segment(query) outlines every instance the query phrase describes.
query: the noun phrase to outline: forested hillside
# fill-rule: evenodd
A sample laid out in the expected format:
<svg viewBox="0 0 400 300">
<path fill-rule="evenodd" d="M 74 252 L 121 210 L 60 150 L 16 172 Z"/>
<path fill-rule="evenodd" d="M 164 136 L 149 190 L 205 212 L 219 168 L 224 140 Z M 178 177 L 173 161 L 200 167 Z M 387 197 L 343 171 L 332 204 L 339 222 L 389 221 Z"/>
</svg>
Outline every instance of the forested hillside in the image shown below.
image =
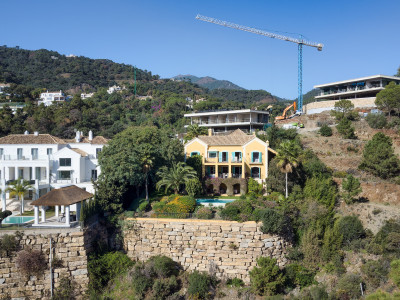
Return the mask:
<svg viewBox="0 0 400 300">
<path fill-rule="evenodd" d="M 133 80 L 134 74 L 132 66 L 116 63 L 106 59 L 91 59 L 83 56 L 75 57 L 67 57 L 56 52 L 43 49 L 34 51 L 3 47 L 0 47 L 0 82 L 14 83 L 29 86 L 36 88 L 45 88 L 51 90 L 66 90 L 73 89 L 77 87 L 87 88 L 106 87 L 114 84 L 119 80 Z M 147 81 L 154 79 L 158 79 L 158 76 L 152 76 L 151 72 L 141 70 L 137 69 L 137 79 Z"/>
<path fill-rule="evenodd" d="M 239 90 L 243 90 L 243 88 L 229 81 L 225 80 L 218 80 L 214 78 L 207 76 L 203 77 L 199 77 L 192 75 L 178 75 L 174 77 L 172 79 L 187 81 L 194 83 L 202 87 L 206 88 L 210 90 L 219 89 L 228 89 Z"/>
</svg>

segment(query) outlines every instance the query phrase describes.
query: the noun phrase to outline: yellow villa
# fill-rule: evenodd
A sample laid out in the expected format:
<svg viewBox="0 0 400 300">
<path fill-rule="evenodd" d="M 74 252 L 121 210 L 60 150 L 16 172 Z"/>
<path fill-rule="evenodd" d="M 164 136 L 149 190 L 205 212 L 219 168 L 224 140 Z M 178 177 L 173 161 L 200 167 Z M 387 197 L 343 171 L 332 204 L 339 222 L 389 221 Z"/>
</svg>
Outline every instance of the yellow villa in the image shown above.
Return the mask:
<svg viewBox="0 0 400 300">
<path fill-rule="evenodd" d="M 268 146 L 268 142 L 265 142 L 253 135 L 249 135 L 238 129 L 226 135 L 219 135 L 199 136 L 186 143 L 184 147 L 186 158 L 196 155 L 201 155 L 203 163 L 203 174 L 206 179 L 206 185 L 208 193 L 216 193 L 232 195 L 235 194 L 244 194 L 247 190 L 247 179 L 251 177 L 260 183 L 268 177 L 268 166 L 269 162 L 277 153 Z"/>
</svg>

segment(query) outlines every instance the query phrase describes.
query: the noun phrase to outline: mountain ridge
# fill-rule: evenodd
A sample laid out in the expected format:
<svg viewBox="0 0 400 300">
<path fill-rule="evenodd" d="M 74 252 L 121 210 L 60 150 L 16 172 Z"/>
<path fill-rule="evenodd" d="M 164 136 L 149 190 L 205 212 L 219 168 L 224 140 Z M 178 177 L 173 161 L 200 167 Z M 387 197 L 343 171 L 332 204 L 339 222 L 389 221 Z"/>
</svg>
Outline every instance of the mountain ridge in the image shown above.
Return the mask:
<svg viewBox="0 0 400 300">
<path fill-rule="evenodd" d="M 219 89 L 221 89 L 245 90 L 245 89 L 227 80 L 221 80 L 214 78 L 210 76 L 199 77 L 194 75 L 189 74 L 185 75 L 180 74 L 173 77 L 171 78 L 174 80 L 190 81 L 192 83 L 197 84 L 202 87 L 206 88 L 210 90 Z"/>
</svg>

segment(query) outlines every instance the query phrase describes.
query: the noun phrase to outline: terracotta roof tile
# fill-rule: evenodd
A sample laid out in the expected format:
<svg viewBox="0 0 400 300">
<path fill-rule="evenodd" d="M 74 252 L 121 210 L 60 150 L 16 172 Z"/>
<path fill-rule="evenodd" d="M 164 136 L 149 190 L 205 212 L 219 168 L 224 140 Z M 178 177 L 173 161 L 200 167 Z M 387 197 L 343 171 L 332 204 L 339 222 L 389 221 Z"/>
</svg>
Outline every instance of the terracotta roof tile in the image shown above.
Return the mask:
<svg viewBox="0 0 400 300">
<path fill-rule="evenodd" d="M 7 136 L 0 138 L 0 144 L 63 144 L 67 143 L 63 140 L 57 137 L 53 136 L 49 134 L 40 134 L 36 136 L 37 135 L 31 134 L 12 134 Z"/>
<path fill-rule="evenodd" d="M 245 133 L 242 130 L 238 129 L 227 135 L 222 136 L 198 136 L 198 139 L 205 143 L 209 145 L 243 145 L 256 138 L 254 135 L 249 135 Z"/>
<path fill-rule="evenodd" d="M 88 156 L 88 154 L 84 151 L 80 149 L 76 148 L 71 148 L 71 150 L 79 154 L 84 157 Z"/>
</svg>

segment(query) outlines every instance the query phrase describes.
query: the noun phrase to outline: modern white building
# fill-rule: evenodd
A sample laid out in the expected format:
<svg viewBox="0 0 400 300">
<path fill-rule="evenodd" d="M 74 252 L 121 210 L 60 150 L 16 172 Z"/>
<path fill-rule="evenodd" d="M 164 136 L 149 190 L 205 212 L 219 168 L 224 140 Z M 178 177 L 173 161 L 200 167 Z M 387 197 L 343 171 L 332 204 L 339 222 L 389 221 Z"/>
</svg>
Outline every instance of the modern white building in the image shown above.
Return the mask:
<svg viewBox="0 0 400 300">
<path fill-rule="evenodd" d="M 348 99 L 369 98 L 376 97 L 377 93 L 384 89 L 389 82 L 393 81 L 397 84 L 400 84 L 400 77 L 381 75 L 376 75 L 372 76 L 364 77 L 359 78 L 341 81 L 318 85 L 313 87 L 320 90 L 320 94 L 314 97 L 315 99 L 338 100 L 344 99 Z"/>
<path fill-rule="evenodd" d="M 123 89 L 119 86 L 114 85 L 114 86 L 108 88 L 107 92 L 108 94 L 112 94 L 114 92 L 118 92 L 122 90 Z"/>
<path fill-rule="evenodd" d="M 40 98 L 40 99 L 38 102 L 39 105 L 42 104 L 46 105 L 44 106 L 49 106 L 55 103 L 65 101 L 65 97 L 64 93 L 60 90 L 59 92 L 52 92 L 46 91 L 45 93 L 41 93 Z"/>
<path fill-rule="evenodd" d="M 81 93 L 81 99 L 83 100 L 91 97 L 95 94 L 93 93 Z"/>
<path fill-rule="evenodd" d="M 0 94 L 3 94 L 4 93 L 4 89 L 11 86 L 9 85 L 11 84 L 0 83 Z"/>
<path fill-rule="evenodd" d="M 69 140 L 64 140 L 48 134 L 40 134 L 36 131 L 33 135 L 26 132 L 23 134 L 16 134 L 10 135 L 0 138 L 0 180 L 2 207 L 10 196 L 6 191 L 8 186 L 14 181 L 18 179 L 29 180 L 35 189 L 35 194 L 31 191 L 25 198 L 34 200 L 53 189 L 64 187 L 73 184 L 92 193 L 95 191 L 91 180 L 96 180 L 100 173 L 100 169 L 98 165 L 98 156 L 107 141 L 104 137 L 100 136 L 93 137 L 91 130 L 88 136 L 83 136 L 82 132 L 77 132 L 75 139 Z"/>
<path fill-rule="evenodd" d="M 190 125 L 197 124 L 201 127 L 211 128 L 214 133 L 230 131 L 238 129 L 247 132 L 253 132 L 257 129 L 264 130 L 269 120 L 269 111 L 263 111 L 247 109 L 243 109 L 241 110 L 236 110 L 214 111 L 192 113 L 183 115 L 185 117 L 190 118 Z"/>
</svg>

